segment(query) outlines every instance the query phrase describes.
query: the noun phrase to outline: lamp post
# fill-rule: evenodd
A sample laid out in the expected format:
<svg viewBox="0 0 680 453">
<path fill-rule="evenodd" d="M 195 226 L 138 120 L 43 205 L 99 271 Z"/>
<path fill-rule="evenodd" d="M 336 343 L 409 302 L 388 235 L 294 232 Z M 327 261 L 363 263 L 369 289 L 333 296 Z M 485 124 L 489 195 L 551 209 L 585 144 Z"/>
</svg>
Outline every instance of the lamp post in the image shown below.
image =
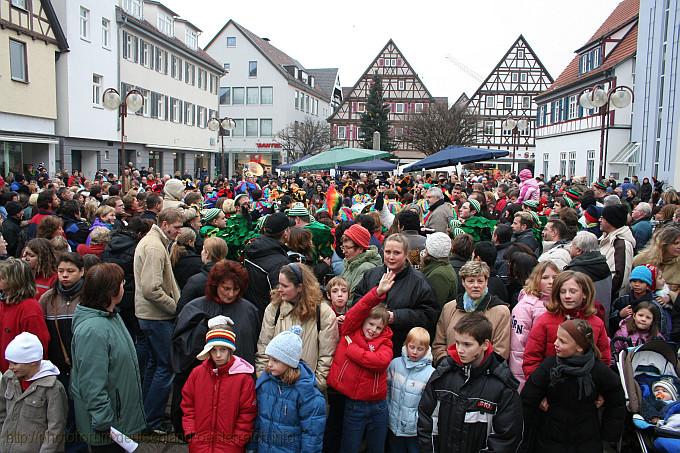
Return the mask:
<svg viewBox="0 0 680 453">
<path fill-rule="evenodd" d="M 507 132 L 512 130 L 512 137 L 513 151 L 511 172 L 515 173 L 516 153 L 518 148 L 519 134 L 522 132 L 526 131 L 529 126 L 528 120 L 523 116 L 517 119 L 511 117 L 512 113 L 510 113 L 502 123 L 502 129 Z"/>
<path fill-rule="evenodd" d="M 114 88 L 108 88 L 103 92 L 102 99 L 103 106 L 108 110 L 118 110 L 118 115 L 121 120 L 121 155 L 119 161 L 119 173 L 122 174 L 123 162 L 126 158 L 125 153 L 125 143 L 126 139 L 125 132 L 125 120 L 129 112 L 134 114 L 144 106 L 144 98 L 141 92 L 135 89 L 128 91 L 122 100 L 120 93 Z"/>
<path fill-rule="evenodd" d="M 599 169 L 598 180 L 604 176 L 604 172 L 607 156 L 607 147 L 605 144 L 605 131 L 608 136 L 610 104 L 615 108 L 625 108 L 633 102 L 634 98 L 633 90 L 629 86 L 622 85 L 614 87 L 606 91 L 602 85 L 597 84 L 589 88 L 586 88 L 579 96 L 579 104 L 585 109 L 599 109 L 600 120 L 601 124 L 600 143 L 600 151 L 599 156 L 600 160 Z M 607 121 L 607 125 L 605 130 L 605 118 Z"/>
<path fill-rule="evenodd" d="M 214 131 L 219 131 L 219 135 L 221 138 L 221 145 L 220 168 L 220 172 L 222 176 L 226 178 L 225 171 L 225 161 L 224 144 L 224 140 L 225 132 L 233 130 L 235 128 L 235 124 L 234 120 L 228 117 L 220 119 L 216 118 L 211 118 L 208 122 L 208 126 L 209 130 Z"/>
</svg>

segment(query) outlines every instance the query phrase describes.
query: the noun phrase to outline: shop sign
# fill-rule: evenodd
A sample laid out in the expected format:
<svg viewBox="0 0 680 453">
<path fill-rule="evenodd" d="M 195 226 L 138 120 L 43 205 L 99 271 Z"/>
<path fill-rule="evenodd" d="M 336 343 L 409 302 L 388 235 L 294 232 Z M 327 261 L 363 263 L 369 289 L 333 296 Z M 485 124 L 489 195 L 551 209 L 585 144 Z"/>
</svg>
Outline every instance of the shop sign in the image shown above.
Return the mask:
<svg viewBox="0 0 680 453">
<path fill-rule="evenodd" d="M 280 143 L 258 143 L 256 144 L 257 148 L 265 148 L 263 149 L 275 148 L 279 149 L 283 147 L 282 146 Z"/>
</svg>

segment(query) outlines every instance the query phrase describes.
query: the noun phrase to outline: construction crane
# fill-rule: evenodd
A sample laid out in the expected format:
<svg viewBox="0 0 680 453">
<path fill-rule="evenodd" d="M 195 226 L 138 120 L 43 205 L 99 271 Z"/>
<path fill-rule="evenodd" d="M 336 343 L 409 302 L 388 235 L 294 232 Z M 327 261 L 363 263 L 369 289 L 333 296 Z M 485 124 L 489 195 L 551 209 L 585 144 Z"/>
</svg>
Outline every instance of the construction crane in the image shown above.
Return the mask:
<svg viewBox="0 0 680 453">
<path fill-rule="evenodd" d="M 485 78 L 480 75 L 475 71 L 462 62 L 458 61 L 452 54 L 448 53 L 443 57 L 470 77 L 480 83 L 480 84 L 484 82 Z"/>
</svg>

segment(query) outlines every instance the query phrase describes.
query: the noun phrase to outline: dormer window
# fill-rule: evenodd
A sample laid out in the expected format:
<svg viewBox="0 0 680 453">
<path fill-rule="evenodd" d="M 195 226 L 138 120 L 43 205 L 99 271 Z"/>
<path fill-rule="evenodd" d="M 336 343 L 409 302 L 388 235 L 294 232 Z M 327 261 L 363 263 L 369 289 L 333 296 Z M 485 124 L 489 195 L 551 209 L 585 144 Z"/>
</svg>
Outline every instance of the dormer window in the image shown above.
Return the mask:
<svg viewBox="0 0 680 453">
<path fill-rule="evenodd" d="M 142 19 L 142 0 L 123 0 L 123 9 L 128 13 L 132 15 L 137 18 Z"/>
<path fill-rule="evenodd" d="M 198 34 L 194 31 L 187 29 L 185 33 L 185 44 L 190 48 L 193 50 L 197 50 L 197 46 Z"/>
<path fill-rule="evenodd" d="M 173 28 L 173 18 L 166 14 L 160 13 L 159 12 L 157 22 L 157 26 L 158 30 L 167 35 L 172 36 L 174 35 Z"/>
<path fill-rule="evenodd" d="M 306 84 L 308 83 L 308 75 L 304 71 L 300 71 L 300 74 L 302 82 Z"/>
<path fill-rule="evenodd" d="M 589 50 L 580 55 L 579 62 L 579 74 L 584 74 L 600 66 L 601 62 L 601 51 L 600 47 L 596 47 Z"/>
</svg>

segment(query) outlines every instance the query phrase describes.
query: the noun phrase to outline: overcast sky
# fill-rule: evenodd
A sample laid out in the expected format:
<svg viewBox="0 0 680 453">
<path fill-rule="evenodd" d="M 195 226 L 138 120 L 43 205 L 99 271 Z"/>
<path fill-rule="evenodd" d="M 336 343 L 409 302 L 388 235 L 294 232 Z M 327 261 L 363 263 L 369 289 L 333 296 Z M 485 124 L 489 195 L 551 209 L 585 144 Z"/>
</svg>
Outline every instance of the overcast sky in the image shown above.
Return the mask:
<svg viewBox="0 0 680 453">
<path fill-rule="evenodd" d="M 167 6 L 203 30 L 199 43 L 203 47 L 229 19 L 233 19 L 259 36 L 270 38 L 271 43 L 309 68 L 339 67 L 342 86 L 352 86 L 363 73 L 389 39 L 393 39 L 433 96 L 448 96 L 451 104 L 463 91 L 471 96 L 520 34 L 524 36 L 552 76 L 556 78 L 573 57 L 573 51 L 585 43 L 618 4 L 620 0 L 452 0 L 444 1 L 422 0 L 348 0 L 336 2 L 299 0 L 260 1 L 256 0 L 237 2 L 221 0 L 160 0 Z"/>
</svg>

